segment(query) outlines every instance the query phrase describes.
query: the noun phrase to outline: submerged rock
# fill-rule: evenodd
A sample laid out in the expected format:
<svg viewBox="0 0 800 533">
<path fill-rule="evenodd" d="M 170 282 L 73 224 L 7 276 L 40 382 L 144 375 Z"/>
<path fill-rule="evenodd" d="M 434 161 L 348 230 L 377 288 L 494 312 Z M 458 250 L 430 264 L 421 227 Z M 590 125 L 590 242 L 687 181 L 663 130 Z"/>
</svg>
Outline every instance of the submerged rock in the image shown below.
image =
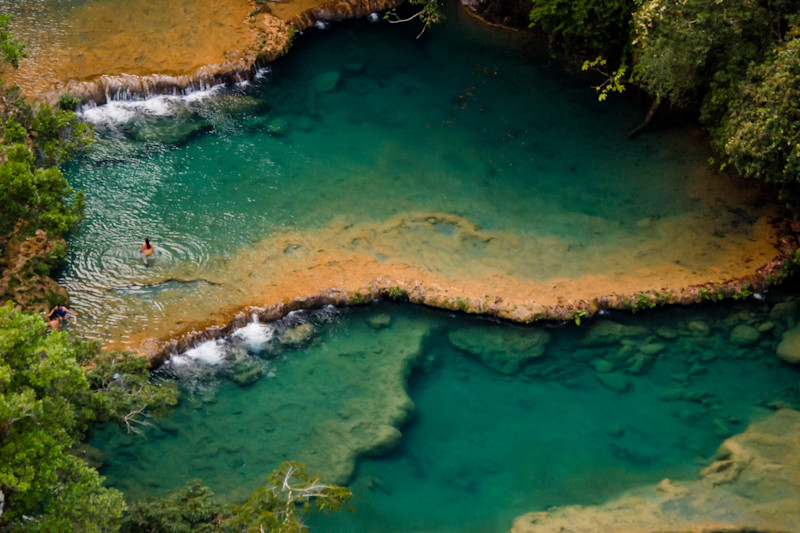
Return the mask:
<svg viewBox="0 0 800 533">
<path fill-rule="evenodd" d="M 300 347 L 309 343 L 313 337 L 315 332 L 313 324 L 309 323 L 304 323 L 286 330 L 279 335 L 278 339 L 283 344 L 292 347 Z"/>
<path fill-rule="evenodd" d="M 310 87 L 311 91 L 318 93 L 326 93 L 333 92 L 337 87 L 341 77 L 339 71 L 327 71 L 329 72 L 324 72 L 316 76 L 312 82 Z"/>
<path fill-rule="evenodd" d="M 770 321 L 768 321 L 763 323 L 756 329 L 760 333 L 764 333 L 772 331 L 775 327 L 775 326 L 774 322 Z"/>
<path fill-rule="evenodd" d="M 700 321 L 695 320 L 688 323 L 687 328 L 691 335 L 695 337 L 704 337 L 709 335 L 711 331 L 711 327 L 707 323 Z"/>
<path fill-rule="evenodd" d="M 348 335 L 325 336 L 325 343 L 310 347 L 303 357 L 297 357 L 293 364 L 304 379 L 301 387 L 292 387 L 273 397 L 272 409 L 274 420 L 263 424 L 275 427 L 264 447 L 279 460 L 284 449 L 297 450 L 293 457 L 305 464 L 309 471 L 319 472 L 324 479 L 343 485 L 352 479 L 358 456 L 385 454 L 397 446 L 402 436 L 399 428 L 410 416 L 415 406 L 405 390 L 409 369 L 419 360 L 424 342 L 430 331 L 429 323 L 393 315 L 391 327 L 374 331 L 364 320 L 353 322 Z M 298 413 L 307 413 L 300 423 L 297 418 Z M 354 346 L 354 339 L 361 339 L 361 346 Z"/>
<path fill-rule="evenodd" d="M 250 360 L 241 360 L 233 364 L 230 369 L 230 378 L 236 383 L 241 386 L 247 386 L 256 382 L 264 375 L 265 371 L 264 367 L 256 361 Z"/>
<path fill-rule="evenodd" d="M 795 318 L 797 314 L 797 302 L 793 301 L 788 301 L 775 304 L 770 311 L 769 316 L 770 321 L 781 324 L 785 326 L 792 327 L 795 325 Z"/>
<path fill-rule="evenodd" d="M 730 342 L 739 346 L 749 346 L 756 343 L 760 338 L 760 334 L 758 330 L 751 326 L 740 324 L 733 328 L 730 334 Z"/>
<path fill-rule="evenodd" d="M 644 345 L 639 348 L 641 353 L 647 355 L 656 355 L 664 351 L 666 347 L 663 343 L 649 343 Z"/>
<path fill-rule="evenodd" d="M 448 339 L 452 345 L 478 358 L 489 368 L 497 372 L 505 374 L 515 374 L 526 363 L 542 356 L 550 339 L 550 334 L 541 330 L 515 330 L 511 332 L 494 327 L 463 328 L 448 333 Z"/>
<path fill-rule="evenodd" d="M 132 134 L 135 139 L 145 142 L 155 142 L 173 145 L 184 143 L 188 141 L 194 136 L 208 129 L 208 125 L 199 119 L 187 120 L 178 120 L 174 118 L 167 119 L 159 118 L 143 121 L 137 126 Z"/>
<path fill-rule="evenodd" d="M 283 117 L 277 117 L 270 120 L 267 124 L 267 132 L 271 135 L 277 137 L 281 137 L 289 133 L 290 129 L 289 123 L 287 119 Z"/>
<path fill-rule="evenodd" d="M 547 511 L 529 513 L 515 519 L 511 531 L 515 533 L 548 533 L 562 531 L 579 531 L 584 533 L 625 532 L 653 533 L 667 531 L 675 532 L 724 531 L 800 532 L 800 521 L 797 513 L 800 494 L 800 412 L 786 409 L 776 412 L 764 421 L 753 424 L 743 433 L 730 438 L 720 446 L 715 461 L 701 471 L 699 481 L 676 482 L 666 479 L 656 485 L 631 491 L 612 501 L 601 505 L 556 507 Z M 722 434 L 727 428 L 725 421 L 720 420 L 718 431 Z"/>
<path fill-rule="evenodd" d="M 656 332 L 657 335 L 662 338 L 668 340 L 673 340 L 678 337 L 678 333 L 673 329 L 666 327 L 660 327 Z"/>
<path fill-rule="evenodd" d="M 380 313 L 382 314 L 373 315 L 367 318 L 366 320 L 370 327 L 377 330 L 383 329 L 391 325 L 391 317 L 384 313 Z"/>
<path fill-rule="evenodd" d="M 75 448 L 71 449 L 69 453 L 83 460 L 91 467 L 97 469 L 101 468 L 105 462 L 105 457 L 101 451 L 95 447 L 87 443 L 83 443 Z"/>
<path fill-rule="evenodd" d="M 594 324 L 580 343 L 584 346 L 602 346 L 616 344 L 627 338 L 642 337 L 648 334 L 647 328 L 636 326 L 630 326 L 610 321 L 599 321 Z"/>
<path fill-rule="evenodd" d="M 296 120 L 295 125 L 298 130 L 306 133 L 312 131 L 316 126 L 316 122 L 311 118 L 307 116 L 301 116 Z"/>
<path fill-rule="evenodd" d="M 603 359 L 595 359 L 591 363 L 597 373 L 605 373 L 612 372 L 615 367 L 613 363 L 607 360 Z"/>
<path fill-rule="evenodd" d="M 787 362 L 795 364 L 800 364 L 800 327 L 796 327 L 787 331 L 783 334 L 782 339 L 777 348 L 777 355 L 782 359 Z"/>
<path fill-rule="evenodd" d="M 629 373 L 636 375 L 641 375 L 646 373 L 651 367 L 653 362 L 653 358 L 643 353 L 639 353 L 632 357 L 631 360 L 630 365 L 627 369 Z"/>
<path fill-rule="evenodd" d="M 620 372 L 610 372 L 608 373 L 596 373 L 595 376 L 600 383 L 609 389 L 617 393 L 621 393 L 628 392 L 632 385 L 631 379 Z"/>
</svg>

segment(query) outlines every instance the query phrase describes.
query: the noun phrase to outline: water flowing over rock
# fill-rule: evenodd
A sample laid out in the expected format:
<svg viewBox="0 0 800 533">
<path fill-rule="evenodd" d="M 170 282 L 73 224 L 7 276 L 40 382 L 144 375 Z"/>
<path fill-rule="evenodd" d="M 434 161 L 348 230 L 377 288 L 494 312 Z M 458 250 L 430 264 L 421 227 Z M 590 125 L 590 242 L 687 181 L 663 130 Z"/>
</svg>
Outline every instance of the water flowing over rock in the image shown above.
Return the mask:
<svg viewBox="0 0 800 533">
<path fill-rule="evenodd" d="M 676 482 L 666 479 L 654 486 L 632 491 L 611 502 L 596 506 L 569 506 L 528 514 L 515 519 L 512 533 L 600 532 L 633 533 L 652 533 L 668 531 L 675 533 L 718 532 L 723 531 L 800 532 L 800 515 L 797 511 L 800 500 L 800 412 L 786 409 L 775 413 L 765 420 L 754 424 L 743 433 L 730 438 L 720 446 L 715 461 L 701 471 L 699 481 Z"/>
<path fill-rule="evenodd" d="M 286 345 L 294 347 L 304 346 L 310 342 L 315 333 L 313 324 L 309 323 L 304 323 L 284 331 L 279 337 L 280 342 Z"/>
</svg>

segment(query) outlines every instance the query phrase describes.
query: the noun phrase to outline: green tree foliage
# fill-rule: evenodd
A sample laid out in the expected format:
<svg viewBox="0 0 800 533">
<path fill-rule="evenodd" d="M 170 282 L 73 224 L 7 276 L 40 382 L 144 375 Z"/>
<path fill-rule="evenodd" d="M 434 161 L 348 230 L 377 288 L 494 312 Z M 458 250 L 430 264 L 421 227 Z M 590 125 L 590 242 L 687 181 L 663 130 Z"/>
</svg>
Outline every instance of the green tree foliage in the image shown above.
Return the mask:
<svg viewBox="0 0 800 533">
<path fill-rule="evenodd" d="M 540 28 L 548 34 L 552 49 L 561 51 L 571 56 L 587 57 L 599 53 L 615 56 L 621 54 L 622 49 L 627 45 L 629 37 L 630 15 L 634 8 L 634 0 L 533 0 L 533 7 L 530 13 L 531 26 Z"/>
<path fill-rule="evenodd" d="M 2 141 L 0 148 L 0 205 L 4 206 L 0 214 L 0 235 L 7 237 L 15 226 L 28 234 L 38 229 L 44 229 L 53 237 L 59 237 L 78 222 L 83 205 L 83 195 L 76 195 L 56 166 L 91 145 L 93 138 L 92 128 L 77 119 L 73 109 L 62 106 L 55 109 L 48 105 L 34 106 L 22 97 L 17 87 L 9 87 L 0 81 L 0 134 Z M 0 51 L 4 60 L 16 68 L 19 59 L 25 55 L 24 44 L 18 42 L 8 30 L 9 15 L 0 15 Z"/>
<path fill-rule="evenodd" d="M 728 102 L 728 111 L 712 131 L 715 144 L 742 175 L 797 188 L 800 177 L 800 37 L 793 31 L 789 40 L 776 46 L 766 62 L 752 65 L 746 77 L 739 82 Z"/>
<path fill-rule="evenodd" d="M 122 520 L 121 532 L 134 533 L 146 531 L 168 533 L 209 533 L 220 530 L 219 525 L 224 507 L 214 501 L 212 491 L 199 479 L 188 480 L 184 488 L 173 491 L 162 497 L 142 499 L 132 504 Z"/>
<path fill-rule="evenodd" d="M 24 43 L 17 41 L 9 30 L 10 18 L 9 14 L 0 14 L 0 52 L 4 61 L 17 68 L 21 58 L 27 55 Z"/>
<path fill-rule="evenodd" d="M 268 484 L 259 488 L 251 494 L 247 502 L 241 505 L 220 505 L 214 501 L 212 492 L 199 480 L 190 480 L 184 488 L 172 492 L 164 497 L 143 499 L 133 504 L 123 520 L 122 531 L 131 533 L 145 531 L 172 533 L 207 532 L 217 531 L 234 533 L 246 532 L 301 533 L 308 530 L 302 522 L 303 515 L 313 510 L 328 512 L 340 511 L 352 495 L 348 489 L 321 481 L 318 474 L 309 477 L 302 465 L 295 462 L 285 462 L 275 471 L 268 475 Z"/>
<path fill-rule="evenodd" d="M 741 71 L 753 60 L 758 59 L 769 38 L 769 12 L 750 0 L 644 0 L 633 14 L 633 35 L 634 79 L 658 100 L 665 99 L 673 104 L 684 105 L 699 103 L 709 87 L 710 82 L 718 71 Z"/>
<path fill-rule="evenodd" d="M 244 504 L 235 508 L 229 523 L 239 531 L 246 531 L 250 533 L 258 533 L 262 531 L 270 531 L 278 533 L 292 533 L 306 531 L 301 515 L 314 509 L 329 512 L 335 512 L 341 510 L 345 502 L 353 496 L 347 488 L 322 482 L 318 474 L 310 477 L 306 472 L 304 466 L 295 462 L 284 462 L 277 470 L 268 475 L 268 484 L 257 489 Z"/>
<path fill-rule="evenodd" d="M 57 167 L 36 168 L 34 155 L 29 147 L 18 142 L 0 147 L 0 152 L 5 160 L 0 163 L 0 203 L 5 207 L 0 214 L 0 234 L 9 235 L 20 221 L 25 221 L 20 225 L 32 229 L 45 229 L 50 235 L 60 235 L 66 232 L 80 220 L 83 206 L 83 193 L 73 194 L 73 190 Z"/>
<path fill-rule="evenodd" d="M 113 420 L 127 426 L 134 424 L 125 417 L 141 419 L 148 408 L 161 409 L 176 402 L 175 391 L 149 384 L 146 365 L 135 363 L 133 357 L 119 354 L 103 354 L 97 344 L 79 342 L 65 333 L 50 331 L 41 316 L 22 312 L 9 305 L 0 307 L 0 487 L 1 502 L 0 529 L 16 531 L 106 531 L 116 528 L 125 506 L 120 492 L 102 486 L 102 478 L 82 460 L 69 453 L 85 436 L 92 422 L 99 420 Z M 81 364 L 92 364 L 88 372 Z"/>
</svg>

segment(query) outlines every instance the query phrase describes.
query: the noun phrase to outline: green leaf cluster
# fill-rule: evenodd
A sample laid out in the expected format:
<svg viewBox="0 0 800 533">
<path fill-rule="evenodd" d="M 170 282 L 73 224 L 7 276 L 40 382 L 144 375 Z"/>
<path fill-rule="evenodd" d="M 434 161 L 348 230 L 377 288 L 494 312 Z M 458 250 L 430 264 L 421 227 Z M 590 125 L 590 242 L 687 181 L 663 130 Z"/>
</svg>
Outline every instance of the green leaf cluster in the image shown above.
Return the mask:
<svg viewBox="0 0 800 533">
<path fill-rule="evenodd" d="M 0 213 L 0 233 L 10 235 L 18 225 L 29 230 L 44 229 L 51 235 L 62 235 L 80 221 L 84 202 L 82 193 L 74 194 L 72 189 L 57 167 L 37 168 L 34 162 L 34 155 L 29 147 L 21 143 L 0 146 L 0 154 L 5 160 L 0 163 L 0 203 L 5 207 Z"/>
<path fill-rule="evenodd" d="M 785 0 L 644 0 L 634 14 L 634 79 L 658 100 L 664 99 L 675 105 L 698 108 L 702 122 L 709 128 L 713 145 L 722 156 L 721 169 L 731 164 L 741 175 L 779 184 L 785 191 L 800 190 L 800 135 L 798 101 L 800 94 L 800 62 L 797 58 L 799 48 L 796 31 L 791 26 L 797 22 L 800 6 L 797 2 Z"/>
<path fill-rule="evenodd" d="M 268 484 L 259 488 L 251 494 L 247 502 L 235 508 L 229 522 L 235 531 L 244 531 L 255 533 L 262 531 L 270 531 L 278 533 L 291 533 L 307 531 L 301 517 L 313 509 L 328 512 L 340 511 L 344 505 L 352 496 L 351 492 L 344 487 L 322 482 L 318 474 L 311 476 L 307 474 L 304 466 L 296 462 L 284 462 L 278 469 L 268 475 Z"/>
<path fill-rule="evenodd" d="M 37 229 L 44 229 L 53 237 L 59 237 L 78 222 L 83 204 L 82 195 L 74 193 L 56 165 L 63 163 L 75 154 L 87 149 L 93 143 L 93 132 L 90 126 L 79 121 L 74 112 L 76 105 L 75 98 L 62 98 L 56 108 L 46 104 L 35 106 L 22 97 L 18 87 L 10 87 L 0 80 L 0 205 L 4 206 L 0 213 L 0 235 L 8 237 L 13 228 L 18 227 L 30 233 Z M 16 68 L 19 59 L 25 56 L 25 48 L 8 30 L 10 19 L 8 15 L 0 15 L 0 51 L 4 60 Z"/>
<path fill-rule="evenodd" d="M 146 364 L 130 355 L 102 352 L 97 344 L 81 342 L 65 333 L 50 331 L 40 315 L 20 312 L 10 304 L 0 307 L 0 492 L 2 496 L 0 529 L 14 531 L 108 531 L 117 527 L 125 505 L 122 495 L 116 490 L 104 487 L 97 471 L 69 452 L 85 438 L 92 422 L 111 420 L 130 427 L 136 424 L 125 417 L 141 420 L 149 410 L 162 410 L 176 402 L 175 390 L 149 383 Z"/>
<path fill-rule="evenodd" d="M 745 77 L 738 82 L 731 98 L 727 101 L 728 109 L 712 130 L 715 145 L 744 177 L 758 178 L 787 187 L 797 188 L 800 183 L 800 38 L 793 31 L 789 39 L 775 46 L 765 62 L 751 65 Z"/>
<path fill-rule="evenodd" d="M 642 0 L 633 15 L 633 39 L 634 79 L 658 100 L 664 99 L 674 104 L 683 105 L 698 104 L 708 91 L 710 83 L 718 71 L 738 72 L 750 62 L 758 59 L 769 40 L 769 12 L 750 0 Z"/>
<path fill-rule="evenodd" d="M 212 491 L 199 479 L 188 480 L 184 487 L 157 498 L 146 498 L 131 504 L 122 521 L 121 531 L 135 533 L 146 531 L 172 533 L 209 533 L 219 530 L 219 522 L 226 508 L 214 501 Z"/>
<path fill-rule="evenodd" d="M 9 31 L 10 17 L 8 14 L 0 14 L 0 52 L 4 61 L 17 68 L 19 63 L 19 60 L 27 55 L 25 44 L 15 39 L 13 34 Z"/>
<path fill-rule="evenodd" d="M 584 57 L 598 53 L 614 56 L 619 55 L 628 42 L 630 23 L 630 14 L 634 9 L 634 0 L 533 0 L 533 7 L 530 13 L 531 26 L 542 29 L 548 36 L 552 50 L 562 52 L 570 56 Z"/>
</svg>

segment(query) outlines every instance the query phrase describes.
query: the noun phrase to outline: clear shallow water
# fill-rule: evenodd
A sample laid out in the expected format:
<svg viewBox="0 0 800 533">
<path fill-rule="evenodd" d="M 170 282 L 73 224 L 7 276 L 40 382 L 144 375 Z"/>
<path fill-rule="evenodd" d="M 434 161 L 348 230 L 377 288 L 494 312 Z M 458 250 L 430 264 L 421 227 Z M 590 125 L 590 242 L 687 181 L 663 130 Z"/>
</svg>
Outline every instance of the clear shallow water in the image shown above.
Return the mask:
<svg viewBox="0 0 800 533">
<path fill-rule="evenodd" d="M 498 531 L 507 529 L 516 515 L 557 505 L 600 503 L 631 487 L 658 482 L 665 477 L 690 480 L 723 440 L 769 412 L 768 405 L 783 401 L 798 407 L 797 387 L 800 371 L 773 355 L 780 333 L 797 319 L 796 309 L 755 301 L 745 304 L 663 311 L 641 316 L 615 315 L 583 325 L 520 327 L 400 305 L 379 304 L 347 310 L 297 314 L 276 325 L 252 324 L 224 341 L 213 341 L 172 361 L 171 373 L 181 376 L 186 396 L 172 417 L 138 439 L 125 436 L 115 427 L 98 432 L 93 444 L 103 451 L 107 462 L 100 472 L 133 499 L 181 486 L 188 477 L 203 477 L 220 498 L 242 499 L 283 459 L 298 459 L 327 475 L 348 477 L 353 464 L 344 458 L 343 450 L 362 447 L 364 436 L 393 417 L 403 433 L 395 449 L 378 457 L 359 460 L 350 484 L 356 511 L 310 521 L 316 531 Z M 225 359 L 261 366 L 265 370 L 260 380 L 243 387 L 223 378 L 244 371 Z M 284 332 L 302 323 L 314 324 L 313 340 L 305 347 L 290 347 Z M 767 330 L 747 348 L 730 342 L 731 333 L 738 324 Z M 524 361 L 516 372 L 501 363 L 522 353 L 543 355 Z M 414 368 L 407 385 L 414 412 L 403 393 L 406 368 Z M 480 353 L 494 355 L 482 362 Z M 384 322 L 370 324 L 379 315 Z"/>
<path fill-rule="evenodd" d="M 581 275 L 598 268 L 598 259 L 619 258 L 619 264 L 632 265 L 691 244 L 659 223 L 700 211 L 727 217 L 727 207 L 705 202 L 737 195 L 698 192 L 694 185 L 708 155 L 689 129 L 667 127 L 630 143 L 626 136 L 647 110 L 623 98 L 600 105 L 587 82 L 566 77 L 560 67 L 538 57 L 524 37 L 486 27 L 454 10 L 449 22 L 417 42 L 413 25 L 370 24 L 366 20 L 325 32 L 311 31 L 298 40 L 290 55 L 249 85 L 183 99 L 163 97 L 146 102 L 124 102 L 86 111 L 85 116 L 98 124 L 98 145 L 88 159 L 65 169 L 71 184 L 86 191 L 86 220 L 70 240 L 69 261 L 59 279 L 72 293 L 72 306 L 81 314 L 80 333 L 107 341 L 126 337 L 135 327 L 146 331 L 164 315 L 173 323 L 184 318 L 175 311 L 213 306 L 210 284 L 190 291 L 162 290 L 146 301 L 131 287 L 160 285 L 165 279 L 212 279 L 232 256 L 246 256 L 251 247 L 285 229 L 312 231 L 335 220 L 346 224 L 385 223 L 394 215 L 412 212 L 452 214 L 489 233 L 492 247 L 503 246 L 507 256 L 453 238 L 452 250 L 441 250 L 442 235 L 393 235 L 395 254 L 446 274 L 473 259 L 518 278 L 538 280 Z M 678 259 L 688 269 L 704 270 L 708 255 L 693 250 Z M 146 235 L 157 245 L 156 258 L 146 268 L 137 251 Z M 740 226 L 721 220 L 713 233 L 723 239 Z M 546 266 L 529 260 L 542 253 L 554 255 Z M 265 245 L 255 263 L 266 264 Z M 490 236 L 502 231 L 510 232 L 505 240 Z M 621 274 L 620 266 L 600 274 Z M 675 265 L 675 258 L 652 260 Z M 356 245 L 347 240 L 330 246 Z"/>
</svg>

